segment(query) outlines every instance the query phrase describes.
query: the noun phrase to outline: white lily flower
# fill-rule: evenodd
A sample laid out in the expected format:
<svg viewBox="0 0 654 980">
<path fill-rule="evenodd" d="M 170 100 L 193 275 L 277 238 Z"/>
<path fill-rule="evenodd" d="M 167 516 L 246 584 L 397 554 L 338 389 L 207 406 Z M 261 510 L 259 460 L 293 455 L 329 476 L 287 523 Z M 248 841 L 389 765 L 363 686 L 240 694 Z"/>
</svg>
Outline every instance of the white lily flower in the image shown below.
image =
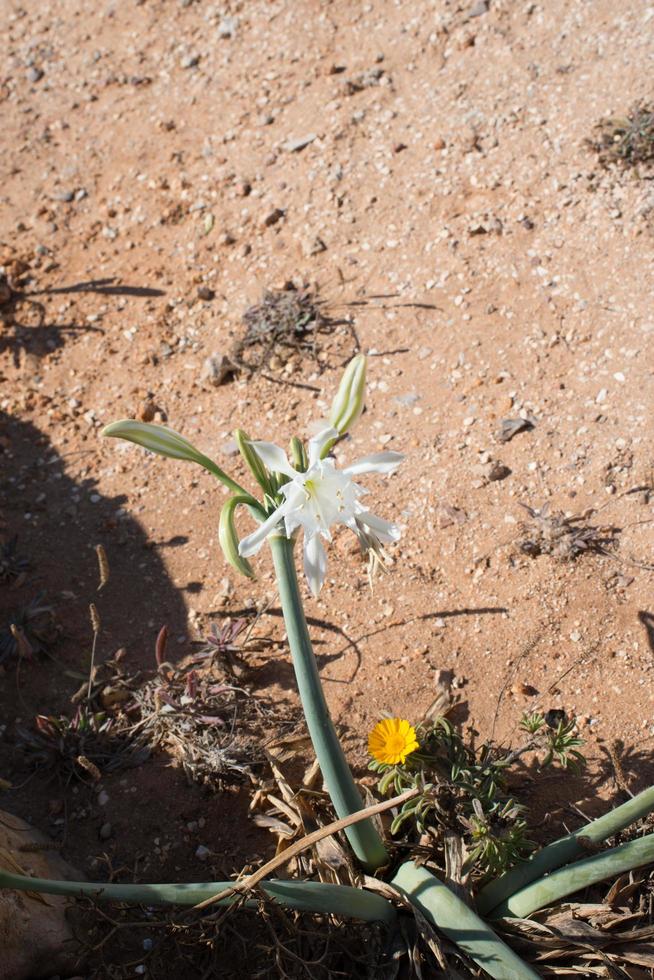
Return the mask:
<svg viewBox="0 0 654 980">
<path fill-rule="evenodd" d="M 250 556 L 258 551 L 267 537 L 283 523 L 288 538 L 300 527 L 304 529 L 304 571 L 313 594 L 317 596 L 325 579 L 327 558 L 321 538 L 331 540 L 330 526 L 343 523 L 356 534 L 364 551 L 380 555 L 382 543 L 396 541 L 400 536 L 399 527 L 368 512 L 359 500 L 367 491 L 354 482 L 353 477 L 367 473 L 392 473 L 403 459 L 402 454 L 388 451 L 365 457 L 339 471 L 332 459 L 321 459 L 323 448 L 338 437 L 337 429 L 327 428 L 308 442 L 308 469 L 301 473 L 291 465 L 284 450 L 272 443 L 255 441 L 250 444 L 270 471 L 288 476 L 288 482 L 280 488 L 285 500 L 254 532 L 240 542 L 238 551 L 242 557 Z"/>
</svg>

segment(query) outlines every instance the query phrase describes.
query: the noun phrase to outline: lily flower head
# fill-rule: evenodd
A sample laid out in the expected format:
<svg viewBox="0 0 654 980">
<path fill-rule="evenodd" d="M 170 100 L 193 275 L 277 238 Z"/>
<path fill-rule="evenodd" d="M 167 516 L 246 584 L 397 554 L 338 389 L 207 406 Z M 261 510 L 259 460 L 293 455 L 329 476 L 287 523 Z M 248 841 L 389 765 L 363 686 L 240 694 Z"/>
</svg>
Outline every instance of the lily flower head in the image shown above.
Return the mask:
<svg viewBox="0 0 654 980">
<path fill-rule="evenodd" d="M 322 539 L 331 540 L 330 527 L 340 524 L 347 526 L 356 534 L 363 550 L 373 556 L 382 554 L 382 544 L 399 540 L 400 532 L 397 526 L 374 515 L 363 506 L 360 499 L 368 492 L 352 478 L 365 473 L 392 473 L 404 457 L 399 453 L 388 451 L 367 456 L 339 470 L 332 459 L 322 457 L 327 447 L 340 436 L 335 428 L 327 428 L 308 442 L 308 466 L 303 472 L 291 465 L 284 450 L 270 442 L 254 441 L 250 444 L 267 468 L 288 478 L 280 489 L 283 500 L 259 527 L 239 544 L 239 555 L 247 557 L 257 552 L 267 537 L 283 523 L 285 534 L 289 539 L 298 528 L 304 529 L 304 571 L 313 595 L 318 595 L 326 574 L 327 558 Z"/>
</svg>

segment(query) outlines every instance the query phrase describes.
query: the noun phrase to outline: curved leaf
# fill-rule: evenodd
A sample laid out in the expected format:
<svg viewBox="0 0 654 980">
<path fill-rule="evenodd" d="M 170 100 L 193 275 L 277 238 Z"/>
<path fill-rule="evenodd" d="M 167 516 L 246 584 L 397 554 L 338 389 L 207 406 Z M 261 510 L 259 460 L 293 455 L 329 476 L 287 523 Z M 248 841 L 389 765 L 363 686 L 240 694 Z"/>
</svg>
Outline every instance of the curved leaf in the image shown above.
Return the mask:
<svg viewBox="0 0 654 980">
<path fill-rule="evenodd" d="M 249 505 L 250 501 L 247 496 L 235 496 L 228 499 L 221 510 L 218 535 L 221 548 L 226 559 L 235 569 L 248 578 L 255 578 L 254 572 L 249 562 L 239 554 L 239 540 L 235 525 L 235 510 L 240 505 Z"/>
</svg>

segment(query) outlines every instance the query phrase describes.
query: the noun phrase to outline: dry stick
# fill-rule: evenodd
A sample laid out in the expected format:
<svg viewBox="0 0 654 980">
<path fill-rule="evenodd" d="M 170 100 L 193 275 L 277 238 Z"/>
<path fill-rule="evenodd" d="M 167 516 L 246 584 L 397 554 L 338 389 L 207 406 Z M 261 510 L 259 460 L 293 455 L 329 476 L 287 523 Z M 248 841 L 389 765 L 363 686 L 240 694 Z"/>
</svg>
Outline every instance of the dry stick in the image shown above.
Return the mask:
<svg viewBox="0 0 654 980">
<path fill-rule="evenodd" d="M 241 644 L 243 649 L 248 642 L 254 629 L 260 620 L 267 612 L 274 602 L 278 597 L 278 591 L 276 590 L 274 594 L 264 605 L 258 612 L 247 628 Z"/>
<path fill-rule="evenodd" d="M 87 698 L 90 703 L 92 688 L 94 677 L 95 655 L 98 635 L 100 630 L 100 618 L 96 606 L 91 602 L 89 609 L 93 631 L 93 638 L 87 694 Z"/>
<path fill-rule="evenodd" d="M 333 822 L 315 831 L 298 841 L 266 863 L 257 871 L 241 881 L 194 906 L 194 910 L 199 910 L 233 895 L 249 891 L 253 888 L 269 874 L 320 840 L 362 820 L 379 814 L 395 806 L 398 806 L 420 794 L 419 788 L 413 788 L 391 799 L 374 804 L 344 818 Z"/>
</svg>

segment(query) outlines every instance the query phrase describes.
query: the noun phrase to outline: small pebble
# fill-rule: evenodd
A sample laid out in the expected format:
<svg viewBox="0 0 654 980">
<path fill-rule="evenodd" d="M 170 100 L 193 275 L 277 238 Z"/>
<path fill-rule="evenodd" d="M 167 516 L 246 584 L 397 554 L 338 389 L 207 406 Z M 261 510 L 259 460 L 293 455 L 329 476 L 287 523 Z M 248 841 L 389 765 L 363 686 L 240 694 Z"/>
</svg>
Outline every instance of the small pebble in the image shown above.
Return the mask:
<svg viewBox="0 0 654 980">
<path fill-rule="evenodd" d="M 110 822 L 105 822 L 100 828 L 99 832 L 99 836 L 100 840 L 108 840 L 112 835 L 112 826 Z"/>
<path fill-rule="evenodd" d="M 204 845 L 199 845 L 195 851 L 195 855 L 198 859 L 202 861 L 206 861 L 210 857 L 211 853 L 210 849 Z"/>
<path fill-rule="evenodd" d="M 316 236 L 306 240 L 303 244 L 302 249 L 305 256 L 310 257 L 325 251 L 327 247 L 321 238 Z"/>
<path fill-rule="evenodd" d="M 289 152 L 299 152 L 312 142 L 317 138 L 317 134 L 312 133 L 305 136 L 289 140 L 283 145 L 283 149 Z"/>
<path fill-rule="evenodd" d="M 488 4 L 488 0 L 478 0 L 478 2 L 475 2 L 469 11 L 468 16 L 471 18 L 479 17 L 487 13 L 489 8 Z"/>
<path fill-rule="evenodd" d="M 492 464 L 488 473 L 488 480 L 494 482 L 503 480 L 511 474 L 511 471 L 509 467 L 499 462 L 496 462 Z"/>
<path fill-rule="evenodd" d="M 265 227 L 269 227 L 274 225 L 278 223 L 284 216 L 284 211 L 278 208 L 276 208 L 270 212 L 262 218 L 261 224 Z"/>
<path fill-rule="evenodd" d="M 70 190 L 63 190 L 61 191 L 55 191 L 51 196 L 52 200 L 67 203 L 71 202 L 75 196 L 74 191 Z"/>
<path fill-rule="evenodd" d="M 407 406 L 412 406 L 419 400 L 421 396 L 416 393 L 408 393 L 406 394 L 397 396 L 393 399 L 398 403 Z"/>
<path fill-rule="evenodd" d="M 180 62 L 180 67 L 183 69 L 188 69 L 196 67 L 200 61 L 200 56 L 196 54 L 192 55 L 187 55 L 182 58 Z"/>
<path fill-rule="evenodd" d="M 239 22 L 237 17 L 233 16 L 226 16 L 221 21 L 218 27 L 218 36 L 222 39 L 229 39 L 235 36 Z"/>
<path fill-rule="evenodd" d="M 153 421 L 157 411 L 157 407 L 151 399 L 144 400 L 139 407 L 137 414 L 138 420 L 148 423 Z"/>
<path fill-rule="evenodd" d="M 201 380 L 207 381 L 212 385 L 216 387 L 221 385 L 229 376 L 233 370 L 232 361 L 222 353 L 215 353 L 205 359 L 201 373 Z"/>
</svg>

